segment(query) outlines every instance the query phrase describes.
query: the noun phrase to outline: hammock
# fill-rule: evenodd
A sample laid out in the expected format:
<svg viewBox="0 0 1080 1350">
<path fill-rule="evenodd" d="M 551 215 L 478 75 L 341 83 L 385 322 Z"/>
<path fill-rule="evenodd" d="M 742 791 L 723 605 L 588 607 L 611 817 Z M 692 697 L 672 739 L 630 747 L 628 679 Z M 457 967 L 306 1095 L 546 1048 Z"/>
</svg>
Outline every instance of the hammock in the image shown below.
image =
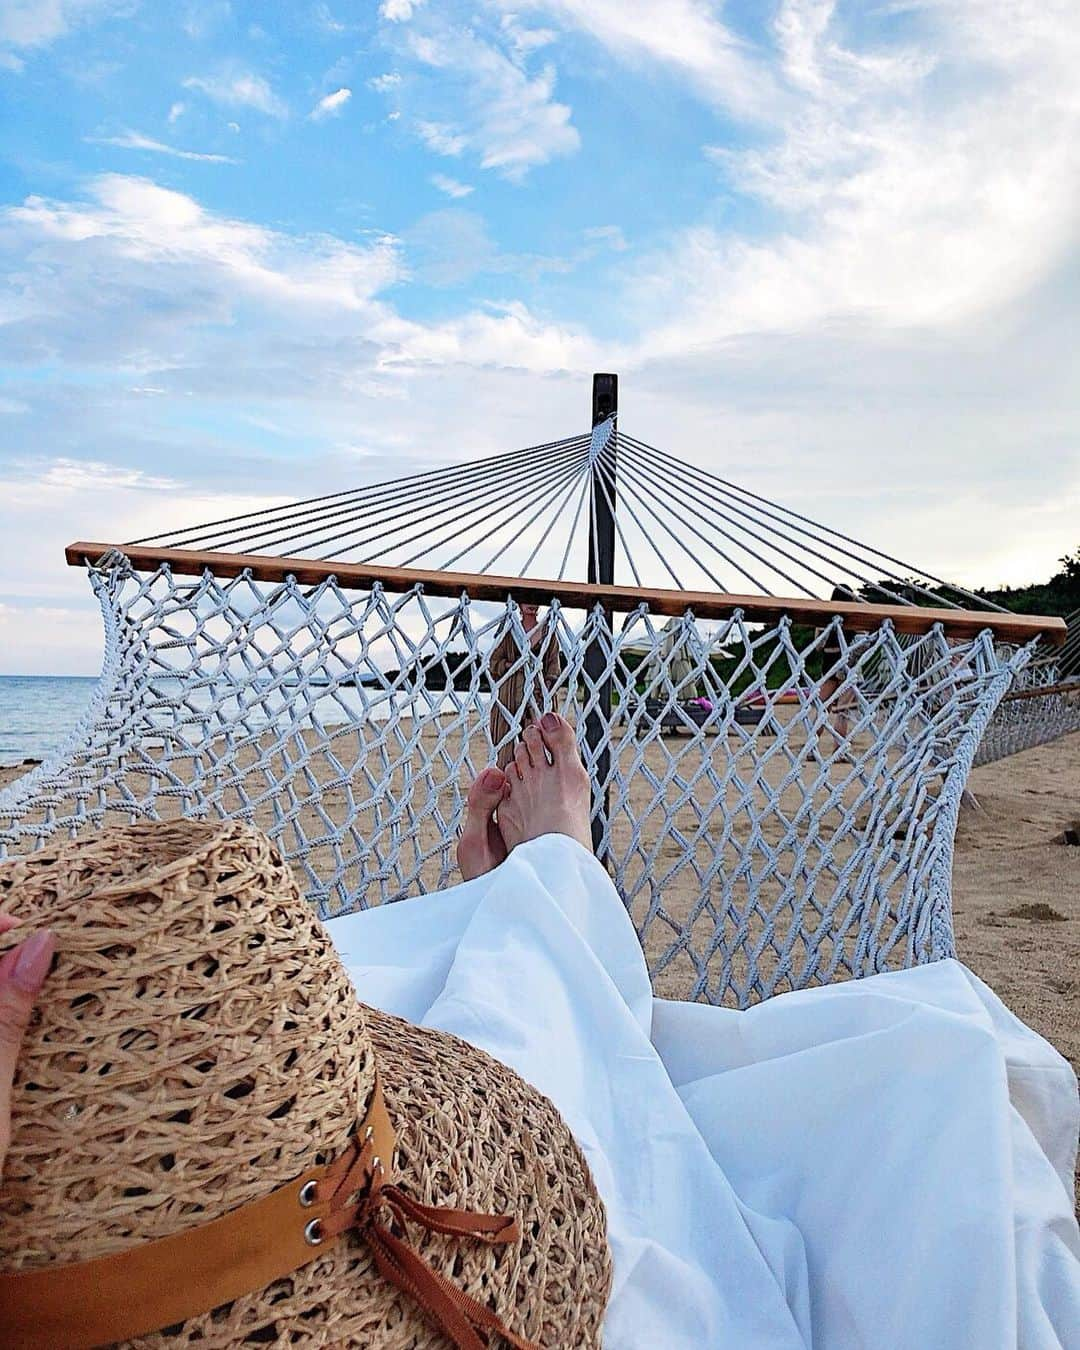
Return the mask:
<svg viewBox="0 0 1080 1350">
<path fill-rule="evenodd" d="M 67 559 L 86 570 L 104 616 L 104 671 L 87 713 L 63 751 L 0 794 L 0 856 L 111 820 L 177 816 L 245 816 L 267 829 L 294 865 L 311 901 L 326 918 L 448 885 L 467 784 L 536 711 L 556 707 L 573 721 L 594 787 L 593 837 L 640 935 L 657 992 L 743 1007 L 780 991 L 953 955 L 950 891 L 953 834 L 961 793 L 983 732 L 1040 633 L 1053 635 L 1061 621 L 965 610 L 976 598 L 862 543 L 624 435 L 601 398 L 591 434 L 123 545 L 75 543 Z M 663 730 L 689 682 L 711 707 L 674 737 Z M 521 657 L 493 677 L 488 657 L 511 642 Z M 748 689 L 763 712 L 756 726 L 735 716 Z M 548 607 L 540 645 L 532 639 L 532 604 Z"/>
<path fill-rule="evenodd" d="M 1035 646 L 1033 658 L 1018 673 L 1011 689 L 1003 698 L 990 723 L 977 751 L 975 765 L 991 763 L 1016 753 L 1045 744 L 1080 730 L 1080 611 L 1075 611 L 1065 619 L 1066 633 L 1064 644 L 1059 648 L 1042 640 Z"/>
</svg>

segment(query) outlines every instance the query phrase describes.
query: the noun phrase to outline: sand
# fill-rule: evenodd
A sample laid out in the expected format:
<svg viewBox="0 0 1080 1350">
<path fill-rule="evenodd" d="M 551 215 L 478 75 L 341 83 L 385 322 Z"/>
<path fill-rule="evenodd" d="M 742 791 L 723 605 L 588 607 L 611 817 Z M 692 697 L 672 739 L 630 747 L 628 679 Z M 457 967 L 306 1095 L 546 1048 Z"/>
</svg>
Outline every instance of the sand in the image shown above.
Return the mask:
<svg viewBox="0 0 1080 1350">
<path fill-rule="evenodd" d="M 957 834 L 953 895 L 958 956 L 1027 1024 L 1051 1041 L 1080 1073 L 1080 848 L 1063 843 L 1063 832 L 1080 818 L 1080 733 L 974 770 L 969 785 L 981 809 L 963 811 Z"/>
<path fill-rule="evenodd" d="M 958 831 L 954 872 L 954 908 L 958 955 L 1020 1018 L 1045 1037 L 1080 1070 L 1080 848 L 1062 843 L 1064 831 L 1080 818 L 1080 734 L 976 770 L 969 781 L 979 807 L 963 811 Z M 662 976 L 658 988 L 668 996 L 679 996 L 687 972 L 676 965 Z M 693 890 L 693 872 L 683 872 L 675 879 L 669 907 L 676 916 L 681 907 L 679 889 Z M 670 866 L 678 847 L 668 838 L 658 861 L 662 867 Z M 0 768 L 0 787 L 14 780 L 21 770 Z M 323 804 L 336 815 L 332 798 Z"/>
</svg>

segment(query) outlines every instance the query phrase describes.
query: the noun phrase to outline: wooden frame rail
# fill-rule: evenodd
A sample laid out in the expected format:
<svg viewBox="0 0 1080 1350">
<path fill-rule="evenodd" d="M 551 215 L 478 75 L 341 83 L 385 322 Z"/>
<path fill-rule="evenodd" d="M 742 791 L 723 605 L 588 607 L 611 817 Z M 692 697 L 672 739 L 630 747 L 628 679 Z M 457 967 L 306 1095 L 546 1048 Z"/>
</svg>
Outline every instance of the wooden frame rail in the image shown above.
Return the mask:
<svg viewBox="0 0 1080 1350">
<path fill-rule="evenodd" d="M 426 594 L 453 599 L 464 591 L 474 600 L 503 602 L 508 597 L 544 605 L 555 597 L 567 608 L 583 609 L 602 602 L 616 612 L 629 612 L 645 601 L 652 613 L 677 616 L 690 609 L 700 618 L 723 619 L 740 609 L 751 622 L 774 623 L 785 616 L 798 623 L 821 628 L 839 615 L 847 632 L 873 631 L 887 618 L 899 634 L 922 635 L 938 623 L 949 637 L 970 638 L 989 628 L 1000 642 L 1025 643 L 1040 637 L 1060 647 L 1066 640 L 1066 624 L 1061 618 L 962 610 L 720 593 L 641 588 L 375 566 L 308 559 L 78 541 L 66 548 L 66 561 L 73 567 L 93 566 L 111 552 L 122 554 L 136 571 L 152 571 L 165 564 L 176 574 L 197 576 L 206 571 L 227 579 L 247 572 L 255 580 L 277 584 L 292 576 L 303 585 L 317 585 L 333 577 L 344 588 L 369 589 L 377 582 L 396 593 L 420 584 Z"/>
<path fill-rule="evenodd" d="M 1080 680 L 1075 679 L 1044 686 L 1010 691 L 1003 696 L 1002 703 L 1028 700 L 1047 696 L 1066 695 L 1080 695 Z"/>
</svg>

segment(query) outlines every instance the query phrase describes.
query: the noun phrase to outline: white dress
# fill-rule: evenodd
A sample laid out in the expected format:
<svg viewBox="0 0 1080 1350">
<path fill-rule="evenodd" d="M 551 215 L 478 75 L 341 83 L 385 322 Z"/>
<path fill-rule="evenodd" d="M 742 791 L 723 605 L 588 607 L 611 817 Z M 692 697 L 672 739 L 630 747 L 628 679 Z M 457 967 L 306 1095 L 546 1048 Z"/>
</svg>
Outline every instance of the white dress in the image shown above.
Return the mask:
<svg viewBox="0 0 1080 1350">
<path fill-rule="evenodd" d="M 363 1000 L 421 1024 L 451 1031 L 510 1065 L 554 1101 L 583 1147 L 607 1210 L 615 1278 L 603 1336 L 606 1350 L 701 1350 L 713 1347 L 914 1350 L 1080 1347 L 1080 1240 L 1071 1202 L 1079 1117 L 1076 1079 L 1064 1058 L 1011 1014 L 987 987 L 955 960 L 781 996 L 745 1012 L 654 999 L 634 930 L 604 871 L 584 848 L 555 834 L 520 847 L 493 873 L 452 889 L 334 920 L 329 930 Z"/>
</svg>

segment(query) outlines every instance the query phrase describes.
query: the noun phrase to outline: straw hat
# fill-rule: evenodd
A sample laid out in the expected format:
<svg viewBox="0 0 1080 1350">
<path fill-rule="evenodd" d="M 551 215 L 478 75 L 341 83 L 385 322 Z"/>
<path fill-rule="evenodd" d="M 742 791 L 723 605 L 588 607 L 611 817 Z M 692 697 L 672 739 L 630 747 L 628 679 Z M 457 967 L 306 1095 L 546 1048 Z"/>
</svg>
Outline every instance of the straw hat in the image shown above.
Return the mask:
<svg viewBox="0 0 1080 1350">
<path fill-rule="evenodd" d="M 597 1346 L 611 1277 L 604 1213 L 580 1150 L 551 1103 L 503 1065 L 457 1039 L 361 1006 L 330 942 L 269 839 L 247 824 L 180 821 L 120 827 L 0 866 L 0 911 L 19 912 L 28 928 L 48 922 L 58 934 L 58 959 L 23 1047 L 15 1083 L 12 1143 L 0 1192 L 0 1338 L 6 1346 L 127 1344 L 175 1350 L 188 1345 L 354 1346 L 393 1350 L 537 1343 L 551 1350 Z M 263 1276 L 244 1292 L 229 1288 L 246 1262 Z M 148 1306 L 172 1321 L 137 1325 Z M 265 1259 L 285 1273 L 267 1280 Z"/>
</svg>

